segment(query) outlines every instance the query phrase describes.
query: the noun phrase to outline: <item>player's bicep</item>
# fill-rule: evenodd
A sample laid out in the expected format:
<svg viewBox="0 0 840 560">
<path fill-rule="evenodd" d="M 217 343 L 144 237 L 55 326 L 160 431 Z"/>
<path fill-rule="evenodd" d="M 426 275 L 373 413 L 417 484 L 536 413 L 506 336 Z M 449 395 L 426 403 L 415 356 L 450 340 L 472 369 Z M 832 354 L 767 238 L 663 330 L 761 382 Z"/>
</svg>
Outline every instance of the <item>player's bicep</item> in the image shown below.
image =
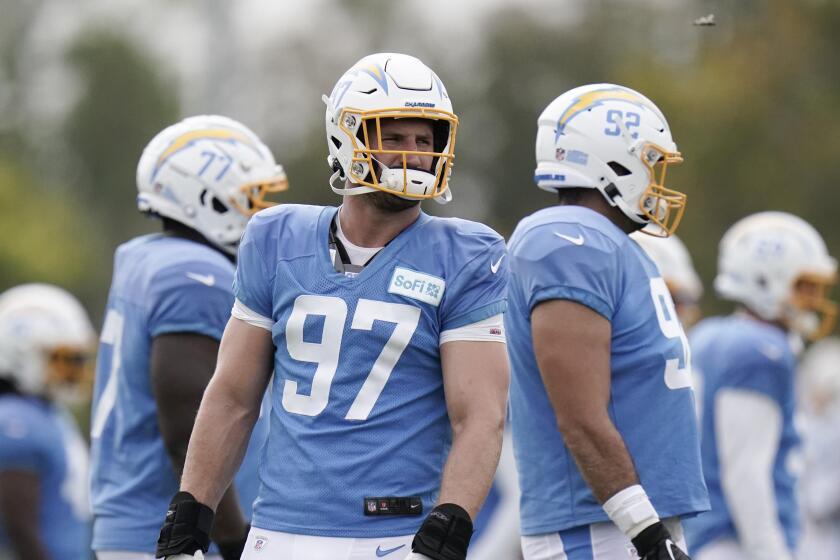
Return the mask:
<svg viewBox="0 0 840 560">
<path fill-rule="evenodd" d="M 274 347 L 271 332 L 265 329 L 248 323 L 235 317 L 230 317 L 220 344 L 216 370 L 211 384 L 223 389 L 232 399 L 243 405 L 258 411 L 270 377 L 273 370 Z"/>
<path fill-rule="evenodd" d="M 593 415 L 605 415 L 610 392 L 610 364 L 611 324 L 605 317 L 586 305 L 565 299 L 551 299 L 534 306 L 531 317 L 533 346 L 540 373 L 560 424 L 567 420 L 584 420 Z"/>
<path fill-rule="evenodd" d="M 447 407 L 451 421 L 455 427 L 461 422 L 477 416 L 504 419 L 509 381 L 509 371 L 506 345 L 495 341 L 454 340 L 441 345 L 441 361 Z"/>
</svg>

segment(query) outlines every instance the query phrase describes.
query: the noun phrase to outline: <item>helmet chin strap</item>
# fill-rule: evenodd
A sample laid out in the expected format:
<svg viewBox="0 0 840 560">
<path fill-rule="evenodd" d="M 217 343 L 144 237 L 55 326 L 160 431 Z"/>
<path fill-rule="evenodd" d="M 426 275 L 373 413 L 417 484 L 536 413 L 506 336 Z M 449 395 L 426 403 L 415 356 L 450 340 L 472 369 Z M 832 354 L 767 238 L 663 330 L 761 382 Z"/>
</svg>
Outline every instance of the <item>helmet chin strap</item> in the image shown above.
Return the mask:
<svg viewBox="0 0 840 560">
<path fill-rule="evenodd" d="M 436 176 L 428 172 L 415 169 L 391 169 L 378 160 L 375 160 L 381 169 L 379 176 L 379 183 L 390 190 L 411 191 L 413 186 L 416 190 L 423 189 L 422 195 L 429 189 L 434 187 Z M 348 188 L 341 170 L 336 170 L 329 179 L 331 189 L 338 195 L 356 195 L 379 191 L 373 187 L 357 185 Z M 451 194 L 448 189 L 434 200 L 441 204 L 449 202 L 452 198 Z M 416 200 L 415 197 L 392 193 L 396 196 L 409 200 Z M 407 179 L 408 185 L 404 184 Z"/>
</svg>

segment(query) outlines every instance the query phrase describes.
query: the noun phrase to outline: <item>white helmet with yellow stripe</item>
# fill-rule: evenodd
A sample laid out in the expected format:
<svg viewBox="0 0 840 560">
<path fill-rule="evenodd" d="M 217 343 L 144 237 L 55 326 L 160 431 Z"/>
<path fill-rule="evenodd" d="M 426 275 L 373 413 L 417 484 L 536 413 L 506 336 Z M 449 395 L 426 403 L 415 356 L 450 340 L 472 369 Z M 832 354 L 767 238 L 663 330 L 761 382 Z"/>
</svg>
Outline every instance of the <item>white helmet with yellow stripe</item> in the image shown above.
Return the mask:
<svg viewBox="0 0 840 560">
<path fill-rule="evenodd" d="M 458 120 L 452 110 L 452 105 L 443 83 L 433 71 L 417 58 L 398 53 L 379 53 L 364 57 L 340 78 L 329 96 L 323 96 L 326 107 L 325 119 L 329 152 L 328 163 L 333 171 L 330 184 L 336 194 L 351 195 L 381 191 L 412 200 L 434 199 L 442 204 L 451 200 L 449 181 L 453 159 Z M 434 144 L 432 152 L 390 151 L 375 148 L 382 145 L 381 120 L 402 118 L 429 119 L 433 124 Z M 418 154 L 434 156 L 432 170 L 412 169 L 407 162 L 407 157 Z M 376 157 L 384 153 L 402 155 L 402 166 L 388 168 Z"/>
<path fill-rule="evenodd" d="M 686 196 L 682 193 L 665 187 L 665 177 L 668 166 L 682 161 L 664 115 L 649 99 L 634 90 L 614 84 L 594 84 L 575 88 L 559 96 L 543 111 L 538 120 L 535 181 L 540 188 L 553 192 L 565 188 L 593 188 L 602 193 L 606 200 L 634 222 L 649 225 L 642 231 L 652 235 L 666 237 L 675 231 L 683 215 Z"/>
<path fill-rule="evenodd" d="M 270 150 L 251 130 L 233 119 L 216 115 L 201 115 L 187 118 L 166 128 L 155 136 L 145 148 L 137 166 L 138 208 L 142 212 L 170 218 L 199 232 L 212 243 L 228 253 L 234 254 L 240 238 L 251 215 L 272 204 L 265 200 L 266 194 L 283 191 L 289 187 L 283 168 L 277 164 Z"/>
<path fill-rule="evenodd" d="M 828 292 L 836 280 L 837 262 L 828 252 L 825 242 L 815 228 L 801 218 L 785 212 L 768 211 L 754 214 L 741 219 L 728 229 L 720 243 L 715 289 L 722 298 L 741 303 L 750 311 L 765 320 L 782 322 L 791 330 L 813 341 L 828 334 L 833 327 L 837 315 L 836 305 L 828 299 Z"/>
<path fill-rule="evenodd" d="M 57 397 L 76 397 L 82 382 L 89 381 L 87 364 L 92 352 L 95 341 L 94 331 L 87 313 L 77 299 L 61 288 L 45 284 L 25 284 L 10 289 L 0 295 L 0 377 L 10 382 L 20 391 L 24 393 Z"/>
</svg>

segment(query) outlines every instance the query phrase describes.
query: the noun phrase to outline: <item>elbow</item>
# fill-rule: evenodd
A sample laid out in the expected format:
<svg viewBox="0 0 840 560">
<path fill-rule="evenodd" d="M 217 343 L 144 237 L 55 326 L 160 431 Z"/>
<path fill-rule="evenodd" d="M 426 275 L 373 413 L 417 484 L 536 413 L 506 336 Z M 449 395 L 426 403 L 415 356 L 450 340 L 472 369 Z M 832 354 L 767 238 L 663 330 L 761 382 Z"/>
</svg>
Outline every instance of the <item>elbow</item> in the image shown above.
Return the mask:
<svg viewBox="0 0 840 560">
<path fill-rule="evenodd" d="M 501 439 L 503 435 L 506 419 L 505 407 L 501 407 L 497 411 L 496 407 L 488 407 L 487 409 L 481 410 L 452 419 L 452 423 L 453 435 L 456 437 L 461 434 L 475 431 L 479 431 L 486 437 L 491 437 Z"/>
<path fill-rule="evenodd" d="M 574 447 L 575 442 L 586 440 L 591 440 L 600 439 L 598 436 L 614 430 L 614 427 L 605 410 L 603 413 L 583 413 L 579 411 L 568 411 L 556 414 L 557 426 L 563 437 L 566 444 L 570 447 Z"/>
</svg>

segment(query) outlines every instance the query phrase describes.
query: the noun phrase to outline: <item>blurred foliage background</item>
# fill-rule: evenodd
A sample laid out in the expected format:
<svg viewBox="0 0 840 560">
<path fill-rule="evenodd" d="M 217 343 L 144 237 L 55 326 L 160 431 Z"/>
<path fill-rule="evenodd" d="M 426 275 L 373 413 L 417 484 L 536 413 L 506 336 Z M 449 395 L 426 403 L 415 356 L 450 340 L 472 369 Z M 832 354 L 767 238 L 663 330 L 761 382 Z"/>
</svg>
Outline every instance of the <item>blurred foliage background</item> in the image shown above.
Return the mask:
<svg viewBox="0 0 840 560">
<path fill-rule="evenodd" d="M 744 0 L 737 2 L 694 0 L 523 0 L 514 3 L 486 0 L 443 1 L 313 0 L 305 3 L 209 0 L 27 0 L 0 0 L 0 233 L 0 291 L 23 281 L 55 282 L 80 296 L 100 325 L 109 284 L 113 251 L 119 243 L 160 226 L 136 213 L 134 171 L 142 148 L 159 129 L 188 114 L 222 113 L 245 122 L 266 140 L 291 177 L 289 201 L 336 205 L 340 200 L 329 190 L 321 94 L 329 92 L 340 74 L 366 53 L 388 50 L 414 54 L 434 68 L 446 83 L 461 121 L 453 182 L 454 202 L 448 206 L 427 205 L 427 212 L 483 220 L 507 236 L 521 217 L 555 200 L 532 184 L 536 116 L 557 94 L 587 82 L 617 82 L 639 90 L 658 103 L 667 116 L 686 163 L 669 174 L 669 185 L 688 192 L 688 210 L 680 230 L 707 288 L 714 275 L 717 243 L 727 226 L 745 214 L 768 209 L 788 210 L 812 222 L 823 234 L 835 256 L 840 246 L 839 196 L 834 189 L 840 184 L 840 3 L 835 0 Z M 708 289 L 703 306 L 707 314 L 723 309 Z M 713 12 L 715 27 L 692 26 L 693 19 Z"/>
</svg>

